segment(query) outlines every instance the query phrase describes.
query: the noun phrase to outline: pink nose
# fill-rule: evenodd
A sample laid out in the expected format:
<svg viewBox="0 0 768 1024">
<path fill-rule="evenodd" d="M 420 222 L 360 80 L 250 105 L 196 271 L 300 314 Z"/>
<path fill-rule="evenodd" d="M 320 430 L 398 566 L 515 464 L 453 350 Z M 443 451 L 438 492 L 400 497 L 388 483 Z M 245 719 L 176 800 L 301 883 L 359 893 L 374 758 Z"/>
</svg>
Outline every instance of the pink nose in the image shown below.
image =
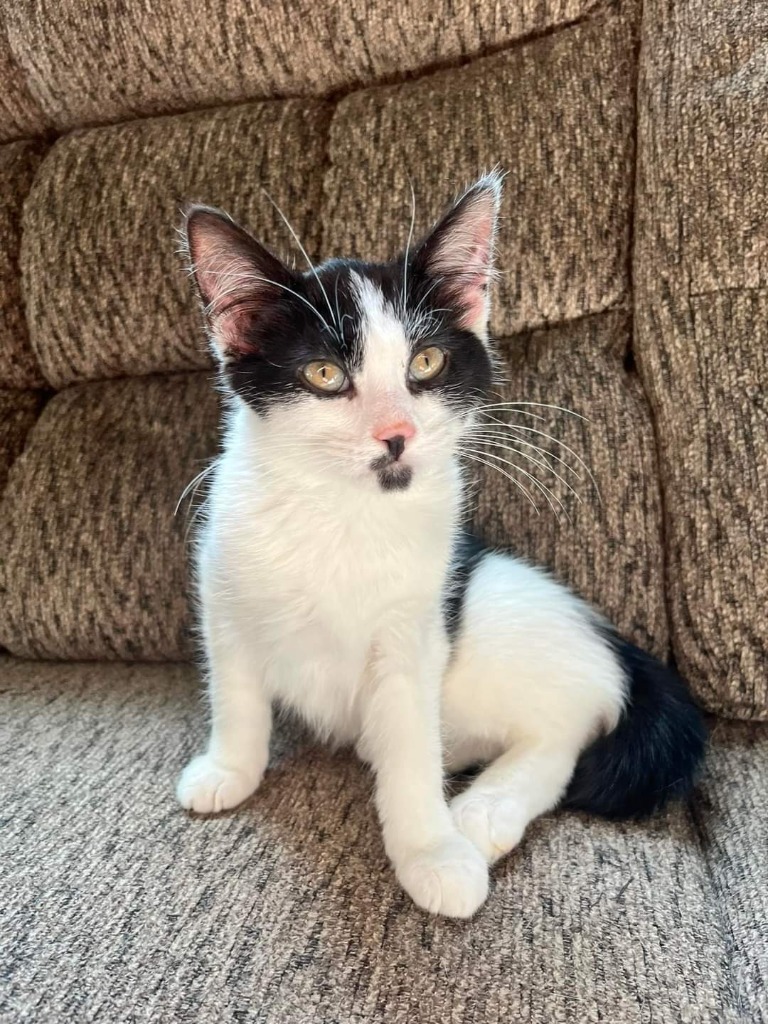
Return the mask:
<svg viewBox="0 0 768 1024">
<path fill-rule="evenodd" d="M 374 431 L 373 436 L 376 440 L 385 442 L 397 436 L 401 437 L 405 440 L 411 439 L 416 433 L 415 427 L 410 421 L 401 421 L 394 424 L 388 425 Z"/>
<path fill-rule="evenodd" d="M 374 432 L 374 438 L 382 442 L 386 447 L 390 457 L 396 461 L 400 458 L 405 449 L 406 441 L 414 436 L 416 431 L 414 425 L 408 421 L 400 421 L 400 422 L 384 427 Z"/>
</svg>

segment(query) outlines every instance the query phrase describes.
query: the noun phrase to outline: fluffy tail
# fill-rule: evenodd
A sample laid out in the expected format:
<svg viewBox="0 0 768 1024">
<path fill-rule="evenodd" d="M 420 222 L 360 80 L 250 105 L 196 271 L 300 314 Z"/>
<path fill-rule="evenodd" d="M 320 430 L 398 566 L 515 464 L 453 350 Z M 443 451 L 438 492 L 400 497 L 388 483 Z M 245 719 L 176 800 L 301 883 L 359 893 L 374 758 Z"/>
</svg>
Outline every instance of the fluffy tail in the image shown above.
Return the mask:
<svg viewBox="0 0 768 1024">
<path fill-rule="evenodd" d="M 684 797 L 690 792 L 696 771 L 704 754 L 707 733 L 702 716 L 685 683 L 676 672 L 637 647 L 612 635 L 609 641 L 626 672 L 629 682 L 629 698 L 622 717 L 614 730 L 594 741 L 580 756 L 562 806 L 613 819 L 644 817 L 663 807 L 668 801 Z"/>
</svg>

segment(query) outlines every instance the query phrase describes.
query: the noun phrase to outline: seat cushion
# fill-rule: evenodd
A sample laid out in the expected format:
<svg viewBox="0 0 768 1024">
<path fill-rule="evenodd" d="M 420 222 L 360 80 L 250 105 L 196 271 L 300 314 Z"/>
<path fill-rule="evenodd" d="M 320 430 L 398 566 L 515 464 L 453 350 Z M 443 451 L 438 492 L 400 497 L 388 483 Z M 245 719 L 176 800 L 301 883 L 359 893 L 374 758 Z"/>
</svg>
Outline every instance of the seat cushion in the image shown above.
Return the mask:
<svg viewBox="0 0 768 1024">
<path fill-rule="evenodd" d="M 583 16 L 595 6 L 595 0 L 527 0 L 513 4 L 439 0 L 358 0 L 337 4 L 303 4 L 299 13 L 291 2 L 255 3 L 251 0 L 228 0 L 227 5 L 169 0 L 151 7 L 135 4 L 107 15 L 98 0 L 17 0 L 3 11 L 14 56 L 41 108 L 59 131 L 85 125 L 240 101 L 260 97 L 325 94 L 471 56 Z"/>
<path fill-rule="evenodd" d="M 552 815 L 533 826 L 518 851 L 494 869 L 490 900 L 471 922 L 434 919 L 417 910 L 400 890 L 384 857 L 367 773 L 350 755 L 326 753 L 283 723 L 275 743 L 271 767 L 258 795 L 234 813 L 215 818 L 189 817 L 174 804 L 175 775 L 203 742 L 205 715 L 193 669 L 171 666 L 0 664 L 5 774 L 0 862 L 4 893 L 0 959 L 6 981 L 0 993 L 0 1014 L 8 1019 L 129 1021 L 139 1005 L 146 1020 L 199 1020 L 367 1022 L 472 1020 L 478 1024 L 620 1021 L 624 1024 L 721 1024 L 738 1020 L 742 995 L 735 988 L 723 910 L 692 817 L 681 807 L 644 824 L 608 824 L 578 816 Z"/>
<path fill-rule="evenodd" d="M 711 710 L 742 718 L 768 718 L 768 623 L 764 611 L 768 595 L 768 412 L 764 386 L 768 375 L 768 157 L 768 79 L 764 70 L 768 41 L 768 7 L 745 0 L 652 0 L 644 5 L 639 95 L 637 221 L 634 269 L 637 305 L 635 355 L 657 426 L 668 551 L 668 588 L 673 644 L 677 660 Z"/>
<path fill-rule="evenodd" d="M 188 566 L 190 529 L 200 496 L 178 504 L 185 487 L 203 470 L 216 450 L 218 397 L 207 372 L 130 379 L 74 386 L 52 397 L 28 438 L 25 450 L 13 465 L 0 516 L 0 645 L 23 656 L 47 658 L 126 658 L 157 659 L 190 657 L 195 649 L 190 637 Z"/>
<path fill-rule="evenodd" d="M 21 283 L 20 254 L 22 235 L 22 208 L 47 147 L 43 142 L 17 142 L 0 146 L 0 385 L 16 388 L 41 387 L 45 382 L 30 344 L 25 317 Z"/>
<path fill-rule="evenodd" d="M 178 253 L 182 202 L 192 200 L 223 207 L 280 252 L 293 249 L 291 235 L 264 191 L 283 209 L 309 253 L 317 253 L 320 233 L 319 216 L 329 108 L 317 103 L 292 101 L 284 103 L 260 103 L 171 118 L 150 119 L 112 128 L 73 133 L 55 144 L 39 171 L 25 208 L 22 266 L 31 340 L 48 383 L 58 388 L 77 381 L 209 366 L 197 304 Z"/>
<path fill-rule="evenodd" d="M 637 5 L 626 1 L 588 20 L 456 70 L 442 72 L 411 83 L 353 93 L 339 101 L 332 123 L 322 251 L 385 258 L 405 247 L 411 212 L 411 182 L 415 193 L 415 225 L 417 237 L 431 222 L 451 194 L 497 163 L 507 173 L 498 242 L 498 281 L 491 328 L 500 335 L 598 312 L 622 300 L 627 295 L 635 88 L 632 66 Z"/>
<path fill-rule="evenodd" d="M 736 722 L 718 721 L 712 733 L 712 751 L 694 809 L 694 817 L 701 836 L 704 854 L 726 925 L 725 933 L 731 967 L 735 977 L 740 1009 L 744 1020 L 762 1022 L 768 1020 L 768 850 L 768 727 Z"/>
</svg>

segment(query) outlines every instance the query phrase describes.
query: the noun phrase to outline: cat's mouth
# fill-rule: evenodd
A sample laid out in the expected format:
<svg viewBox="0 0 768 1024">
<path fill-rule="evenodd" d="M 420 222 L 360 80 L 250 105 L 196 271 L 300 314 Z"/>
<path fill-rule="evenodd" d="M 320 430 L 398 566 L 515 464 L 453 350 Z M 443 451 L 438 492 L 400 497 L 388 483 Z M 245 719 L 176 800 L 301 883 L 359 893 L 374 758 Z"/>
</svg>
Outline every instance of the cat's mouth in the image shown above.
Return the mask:
<svg viewBox="0 0 768 1024">
<path fill-rule="evenodd" d="M 413 474 L 412 467 L 404 464 L 388 455 L 384 455 L 371 462 L 371 469 L 376 473 L 379 485 L 383 491 L 405 490 L 410 485 Z"/>
</svg>

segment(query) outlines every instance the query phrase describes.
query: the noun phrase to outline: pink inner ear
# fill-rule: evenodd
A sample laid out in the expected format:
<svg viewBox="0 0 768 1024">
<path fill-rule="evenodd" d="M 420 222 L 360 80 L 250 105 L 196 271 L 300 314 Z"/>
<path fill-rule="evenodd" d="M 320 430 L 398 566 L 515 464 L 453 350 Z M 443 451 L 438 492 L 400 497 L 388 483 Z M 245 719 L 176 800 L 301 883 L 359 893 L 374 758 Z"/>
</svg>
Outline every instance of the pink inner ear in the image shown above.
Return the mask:
<svg viewBox="0 0 768 1024">
<path fill-rule="evenodd" d="M 247 341 L 248 328 L 253 310 L 251 304 L 243 303 L 223 310 L 220 314 L 211 316 L 211 328 L 215 343 L 223 355 L 238 355 L 242 356 L 253 353 L 254 349 Z"/>
<path fill-rule="evenodd" d="M 492 254 L 497 198 L 497 192 L 491 189 L 483 189 L 467 194 L 436 230 L 437 240 L 428 258 L 429 272 L 443 278 L 448 301 L 458 310 L 462 327 L 477 331 L 483 330 L 487 313 L 487 289 L 491 275 Z"/>
</svg>

